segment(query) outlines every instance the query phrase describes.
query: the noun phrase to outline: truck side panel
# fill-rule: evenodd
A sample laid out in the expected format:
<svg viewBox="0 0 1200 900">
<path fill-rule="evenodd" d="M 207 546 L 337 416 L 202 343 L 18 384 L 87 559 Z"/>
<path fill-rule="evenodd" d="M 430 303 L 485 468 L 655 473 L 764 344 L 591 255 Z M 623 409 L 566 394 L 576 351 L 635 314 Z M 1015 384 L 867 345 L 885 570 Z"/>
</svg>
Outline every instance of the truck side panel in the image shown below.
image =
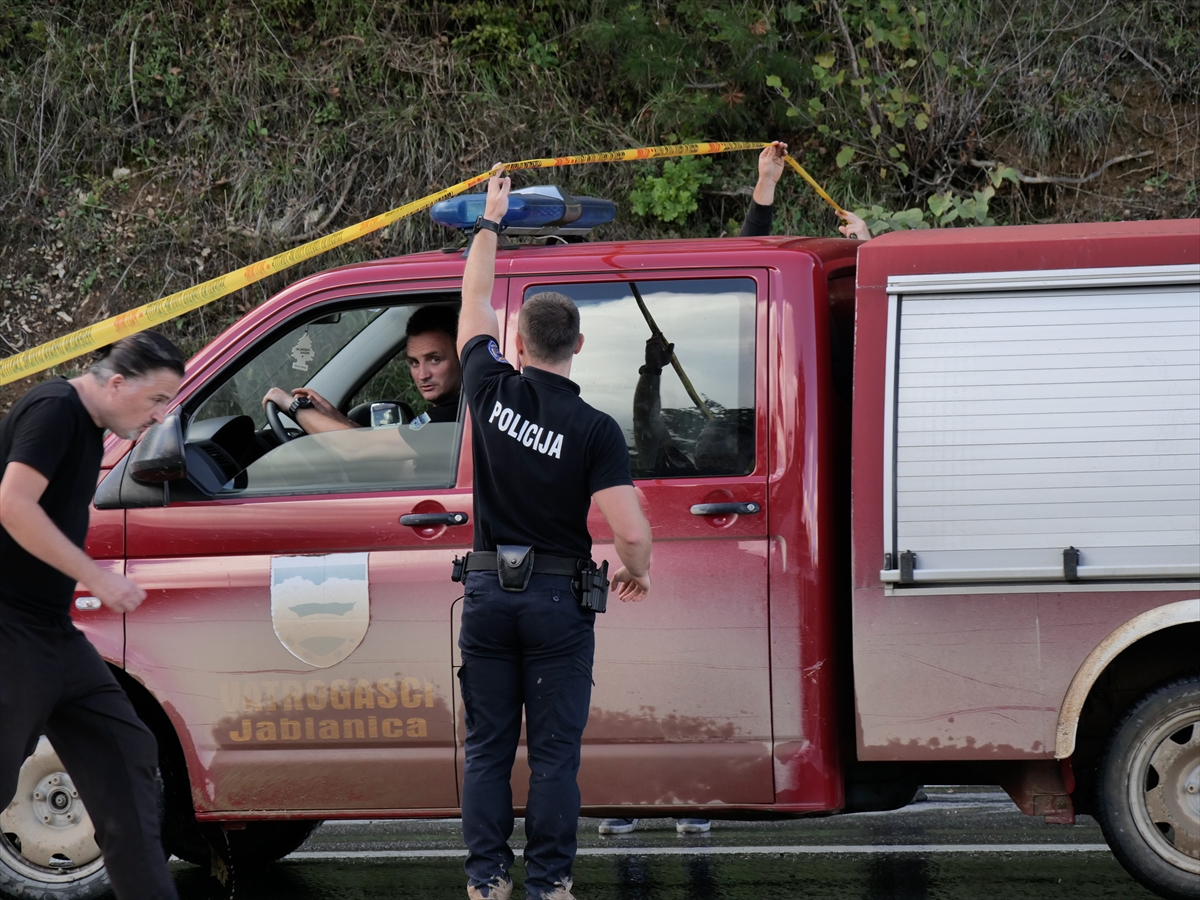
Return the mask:
<svg viewBox="0 0 1200 900">
<path fill-rule="evenodd" d="M 1200 261 L 1200 227 L 1195 221 L 966 230 L 887 235 L 860 250 L 856 319 L 853 458 L 854 652 L 858 753 L 863 760 L 1008 759 L 1053 757 L 1058 712 L 1071 679 L 1089 652 L 1118 626 L 1144 611 L 1200 593 L 1195 582 L 1149 582 L 1070 583 L 1063 577 L 1026 578 L 1025 582 L 884 584 L 880 570 L 898 568 L 899 560 L 885 560 L 886 506 L 886 443 L 895 439 L 887 415 L 888 278 L 900 275 L 1041 270 L 1193 265 Z"/>
</svg>

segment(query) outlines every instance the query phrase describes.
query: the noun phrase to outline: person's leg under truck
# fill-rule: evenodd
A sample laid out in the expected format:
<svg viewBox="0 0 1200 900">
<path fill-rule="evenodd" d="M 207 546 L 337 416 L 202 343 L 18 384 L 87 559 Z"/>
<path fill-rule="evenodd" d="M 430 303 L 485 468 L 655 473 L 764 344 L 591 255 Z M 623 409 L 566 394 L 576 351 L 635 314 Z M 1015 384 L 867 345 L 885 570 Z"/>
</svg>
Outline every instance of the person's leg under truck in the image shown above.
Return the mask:
<svg viewBox="0 0 1200 900">
<path fill-rule="evenodd" d="M 525 821 L 527 841 L 524 857 L 526 874 L 525 887 L 528 900 L 539 900 L 571 889 L 573 862 L 576 854 L 580 794 L 577 783 L 582 735 L 588 719 L 592 681 L 595 613 L 581 608 L 567 576 L 535 576 L 523 597 L 520 625 L 528 755 L 531 774 Z"/>
<path fill-rule="evenodd" d="M 466 581 L 459 643 L 463 661 L 459 676 L 466 721 L 462 803 L 463 830 L 468 852 L 465 868 L 471 887 L 486 890 L 508 884 L 514 857 L 508 843 L 514 827 L 511 787 L 511 774 L 521 729 L 522 689 L 517 623 L 518 594 L 503 591 L 492 573 L 470 573 Z"/>
<path fill-rule="evenodd" d="M 47 721 L 45 731 L 76 786 L 96 828 L 96 838 L 118 900 L 176 900 L 177 896 L 161 841 L 156 774 L 158 758 L 156 739 L 135 713 L 132 704 L 86 636 L 77 631 L 63 643 L 61 658 L 65 686 L 63 697 Z"/>
<path fill-rule="evenodd" d="M 61 637 L 61 630 L 52 626 L 34 626 L 5 619 L 0 621 L 0 810 L 5 809 L 14 797 L 22 764 L 34 751 L 45 724 L 61 693 L 62 681 L 57 645 Z"/>
</svg>

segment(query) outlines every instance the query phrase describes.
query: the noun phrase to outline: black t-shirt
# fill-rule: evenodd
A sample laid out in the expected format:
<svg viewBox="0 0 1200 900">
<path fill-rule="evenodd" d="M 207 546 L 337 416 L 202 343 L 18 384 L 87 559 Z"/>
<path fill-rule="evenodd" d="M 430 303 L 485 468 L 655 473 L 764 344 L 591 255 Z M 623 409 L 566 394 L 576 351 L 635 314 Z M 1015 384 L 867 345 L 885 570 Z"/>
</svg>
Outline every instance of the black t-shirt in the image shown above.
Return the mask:
<svg viewBox="0 0 1200 900">
<path fill-rule="evenodd" d="M 50 481 L 38 502 L 57 527 L 77 546 L 84 547 L 89 521 L 89 508 L 96 486 L 103 450 L 103 430 L 94 423 L 71 383 L 59 377 L 35 387 L 25 394 L 0 422 L 0 459 L 5 469 L 10 462 L 22 462 L 38 471 Z M 76 580 L 27 553 L 0 525 L 0 609 L 6 606 L 47 618 L 68 616 Z"/>
<path fill-rule="evenodd" d="M 769 236 L 772 230 L 773 222 L 773 205 L 763 205 L 751 200 L 746 217 L 739 232 L 739 236 Z"/>
<path fill-rule="evenodd" d="M 453 395 L 440 398 L 426 410 L 430 422 L 441 423 L 457 422 L 460 395 L 457 391 Z"/>
<path fill-rule="evenodd" d="M 497 544 L 527 545 L 546 554 L 590 559 L 591 538 L 586 528 L 592 494 L 607 488 L 632 483 L 627 445 L 619 426 L 612 417 L 591 407 L 579 397 L 579 387 L 567 378 L 529 366 L 519 373 L 501 355 L 495 339 L 483 334 L 468 341 L 462 353 L 463 389 L 473 421 L 475 551 L 495 551 Z"/>
</svg>

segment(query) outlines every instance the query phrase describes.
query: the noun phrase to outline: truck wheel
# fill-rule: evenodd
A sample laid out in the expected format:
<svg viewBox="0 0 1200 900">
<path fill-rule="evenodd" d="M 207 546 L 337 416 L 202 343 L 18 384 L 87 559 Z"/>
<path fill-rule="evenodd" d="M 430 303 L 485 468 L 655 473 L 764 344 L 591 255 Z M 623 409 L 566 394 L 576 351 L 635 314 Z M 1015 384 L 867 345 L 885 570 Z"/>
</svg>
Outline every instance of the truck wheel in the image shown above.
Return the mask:
<svg viewBox="0 0 1200 900">
<path fill-rule="evenodd" d="M 1115 856 L 1133 877 L 1159 895 L 1174 900 L 1197 900 L 1200 896 L 1200 676 L 1188 676 L 1158 688 L 1137 702 L 1115 729 L 1098 770 L 1097 808 L 1100 825 Z"/>
<path fill-rule="evenodd" d="M 93 824 L 70 778 L 47 738 L 42 736 L 34 753 L 21 767 L 15 798 L 0 815 L 0 896 L 45 900 L 89 900 L 108 894 L 111 889 L 99 847 L 95 841 Z"/>
<path fill-rule="evenodd" d="M 223 847 L 218 845 L 218 854 L 228 862 L 231 857 L 235 866 L 251 866 L 264 865 L 282 858 L 299 848 L 320 825 L 320 820 L 300 820 L 296 821 L 263 821 L 247 823 L 245 829 L 225 831 L 223 840 L 219 834 L 220 826 L 213 826 L 208 835 L 209 843 L 228 843 Z"/>
<path fill-rule="evenodd" d="M 184 814 L 168 802 L 166 806 L 167 812 L 163 825 L 163 843 L 167 852 L 191 864 L 205 867 L 210 865 L 212 852 L 190 809 Z"/>
<path fill-rule="evenodd" d="M 268 864 L 286 856 L 301 846 L 320 824 L 320 820 L 265 822 L 252 822 L 247 824 L 244 830 L 224 831 L 220 824 L 208 823 L 199 826 L 192 820 L 190 829 L 176 831 L 174 840 L 168 843 L 168 849 L 176 856 L 191 864 L 206 867 L 210 865 L 213 851 L 227 863 L 232 861 L 235 866 L 256 866 Z"/>
<path fill-rule="evenodd" d="M 163 840 L 167 852 L 191 864 L 206 867 L 211 864 L 214 850 L 227 863 L 232 859 L 235 865 L 261 865 L 276 861 L 297 849 L 321 825 L 321 820 L 262 821 L 247 823 L 243 829 L 225 831 L 219 823 L 197 823 L 189 797 L 180 789 L 171 790 L 176 779 L 160 779 L 161 802 L 164 809 Z"/>
</svg>

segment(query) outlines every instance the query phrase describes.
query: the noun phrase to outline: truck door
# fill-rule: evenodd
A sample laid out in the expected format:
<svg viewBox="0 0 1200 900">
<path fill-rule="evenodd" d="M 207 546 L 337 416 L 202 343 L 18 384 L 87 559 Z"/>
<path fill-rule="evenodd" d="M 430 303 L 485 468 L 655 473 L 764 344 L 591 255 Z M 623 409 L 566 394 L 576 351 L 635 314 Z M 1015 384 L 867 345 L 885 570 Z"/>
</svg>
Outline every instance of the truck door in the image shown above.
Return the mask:
<svg viewBox="0 0 1200 900">
<path fill-rule="evenodd" d="M 634 803 L 658 806 L 773 802 L 768 628 L 765 429 L 766 389 L 755 358 L 765 348 L 767 288 L 764 274 L 748 270 L 700 278 L 591 276 L 511 279 L 510 310 L 540 291 L 560 291 L 579 306 L 585 343 L 571 373 L 585 401 L 613 416 L 627 435 L 635 483 L 654 533 L 653 593 L 642 603 L 612 601 L 598 620 L 592 708 L 584 740 L 580 783 L 584 806 Z M 595 541 L 592 557 L 619 565 L 609 530 L 594 507 L 588 524 Z M 520 803 L 528 779 L 517 775 L 513 784 Z M 677 369 L 662 346 L 663 339 L 672 344 Z"/>
<path fill-rule="evenodd" d="M 470 460 L 462 458 L 463 420 L 421 422 L 422 400 L 408 371 L 406 327 L 415 309 L 435 303 L 458 310 L 458 285 L 435 284 L 382 298 L 312 304 L 260 330 L 262 337 L 230 354 L 228 364 L 182 403 L 191 482 L 207 480 L 208 497 L 173 483 L 169 507 L 128 511 L 128 575 L 150 593 L 145 604 L 127 618 L 127 668 L 153 691 L 175 722 L 188 762 L 197 812 L 384 810 L 457 807 L 451 690 L 450 617 L 458 587 L 449 580 L 452 558 L 472 545 Z M 308 435 L 282 416 L 290 441 L 273 436 L 261 402 L 271 386 L 309 387 L 368 426 Z M 371 401 L 395 401 L 400 423 L 369 423 Z"/>
</svg>

